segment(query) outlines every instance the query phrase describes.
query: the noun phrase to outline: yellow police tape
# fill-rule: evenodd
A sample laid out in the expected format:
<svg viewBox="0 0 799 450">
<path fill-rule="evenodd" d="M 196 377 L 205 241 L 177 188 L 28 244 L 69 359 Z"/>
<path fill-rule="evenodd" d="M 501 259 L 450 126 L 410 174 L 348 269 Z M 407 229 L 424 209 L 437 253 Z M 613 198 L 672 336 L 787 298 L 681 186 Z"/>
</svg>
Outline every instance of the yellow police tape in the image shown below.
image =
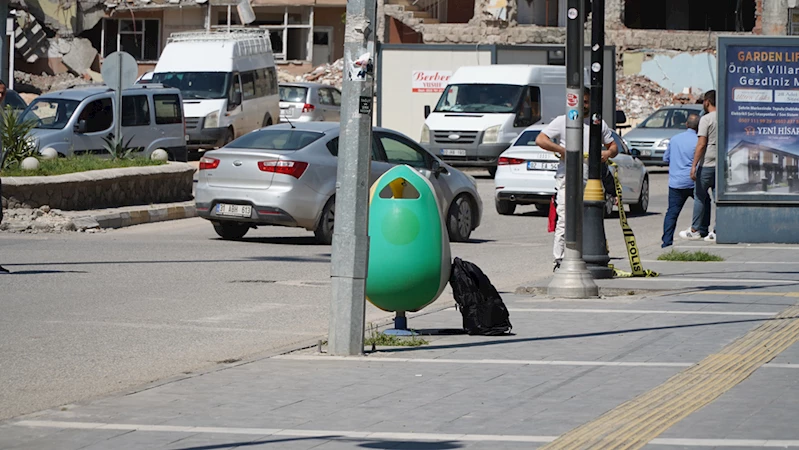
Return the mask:
<svg viewBox="0 0 799 450">
<path fill-rule="evenodd" d="M 643 268 L 640 257 L 640 254 L 633 231 L 628 224 L 622 201 L 622 187 L 618 177 L 618 167 L 615 162 L 608 160 L 608 164 L 617 168 L 613 171 L 616 194 L 618 205 L 620 222 L 623 233 L 632 272 L 627 272 L 616 268 L 611 264 L 608 265 L 614 272 L 614 277 L 658 277 L 659 273 Z"/>
</svg>

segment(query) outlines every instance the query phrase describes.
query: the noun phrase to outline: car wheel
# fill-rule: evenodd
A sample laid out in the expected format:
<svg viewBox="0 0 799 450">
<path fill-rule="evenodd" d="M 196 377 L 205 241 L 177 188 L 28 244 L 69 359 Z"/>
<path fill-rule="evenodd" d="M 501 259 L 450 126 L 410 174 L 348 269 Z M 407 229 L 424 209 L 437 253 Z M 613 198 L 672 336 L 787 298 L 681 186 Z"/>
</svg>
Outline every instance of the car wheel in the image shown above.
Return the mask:
<svg viewBox="0 0 799 450">
<path fill-rule="evenodd" d="M 263 121 L 262 124 L 263 127 L 271 126 L 273 123 L 271 117 L 267 116 L 265 116 Z"/>
<path fill-rule="evenodd" d="M 241 239 L 249 231 L 250 227 L 246 224 L 226 222 L 221 222 L 219 223 L 214 223 L 214 230 L 220 237 L 226 240 L 232 240 Z"/>
<path fill-rule="evenodd" d="M 638 214 L 644 214 L 648 211 L 649 197 L 649 184 L 648 177 L 645 176 L 641 188 L 641 193 L 639 199 L 637 203 L 631 205 L 631 212 Z"/>
<path fill-rule="evenodd" d="M 335 211 L 335 199 L 331 198 L 326 204 L 322 212 L 319 223 L 314 231 L 317 242 L 324 245 L 331 245 L 334 231 Z"/>
<path fill-rule="evenodd" d="M 447 221 L 448 234 L 451 242 L 467 242 L 472 231 L 473 215 L 473 210 L 471 201 L 465 196 L 461 195 L 453 201 L 449 209 Z"/>
<path fill-rule="evenodd" d="M 232 128 L 228 128 L 225 132 L 222 143 L 222 147 L 221 145 L 220 148 L 226 146 L 226 145 L 234 140 L 234 133 Z"/>
<path fill-rule="evenodd" d="M 607 218 L 611 217 L 613 213 L 614 199 L 614 198 L 611 194 L 607 193 L 605 193 L 604 213 L 604 217 Z M 621 204 L 619 207 L 622 208 Z"/>
<path fill-rule="evenodd" d="M 513 215 L 516 208 L 516 204 L 510 201 L 506 200 L 496 200 L 495 203 L 497 212 L 501 215 Z"/>
<path fill-rule="evenodd" d="M 494 179 L 497 171 L 497 167 L 492 167 L 488 169 L 488 171 L 490 178 Z"/>
</svg>

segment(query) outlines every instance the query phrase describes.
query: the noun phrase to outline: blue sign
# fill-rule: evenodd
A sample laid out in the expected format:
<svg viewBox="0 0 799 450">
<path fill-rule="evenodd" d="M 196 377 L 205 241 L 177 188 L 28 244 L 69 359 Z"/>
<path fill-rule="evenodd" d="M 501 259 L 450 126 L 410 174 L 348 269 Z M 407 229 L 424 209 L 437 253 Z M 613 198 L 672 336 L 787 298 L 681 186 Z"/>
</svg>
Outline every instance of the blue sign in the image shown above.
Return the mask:
<svg viewBox="0 0 799 450">
<path fill-rule="evenodd" d="M 723 84 L 723 111 L 719 110 L 718 114 L 724 114 L 723 136 L 719 134 L 719 167 L 725 167 L 723 173 L 719 173 L 721 194 L 731 194 L 737 197 L 790 196 L 799 194 L 799 46 L 773 46 L 727 45 L 724 50 Z"/>
<path fill-rule="evenodd" d="M 570 120 L 578 120 L 579 114 L 577 110 L 576 110 L 573 109 L 569 111 L 568 116 Z"/>
</svg>

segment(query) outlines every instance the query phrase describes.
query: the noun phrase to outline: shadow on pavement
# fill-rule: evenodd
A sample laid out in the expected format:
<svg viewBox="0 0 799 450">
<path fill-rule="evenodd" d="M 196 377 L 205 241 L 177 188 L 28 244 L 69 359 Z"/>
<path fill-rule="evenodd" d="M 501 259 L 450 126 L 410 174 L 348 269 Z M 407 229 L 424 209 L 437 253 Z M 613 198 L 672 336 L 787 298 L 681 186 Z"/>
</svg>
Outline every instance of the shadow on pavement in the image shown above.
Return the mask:
<svg viewBox="0 0 799 450">
<path fill-rule="evenodd" d="M 85 274 L 90 272 L 84 271 L 72 271 L 50 270 L 24 270 L 22 271 L 10 271 L 3 273 L 6 275 L 27 275 L 50 274 L 57 274 L 72 273 Z"/>
<path fill-rule="evenodd" d="M 234 442 L 223 444 L 197 446 L 193 447 L 182 447 L 177 450 L 218 450 L 238 448 L 302 441 L 318 441 L 333 440 L 337 442 L 342 442 L 357 443 L 359 447 L 371 449 L 391 449 L 400 447 L 403 449 L 426 450 L 444 450 L 462 448 L 462 444 L 452 441 L 421 442 L 394 440 L 376 440 L 364 439 L 342 438 L 339 436 L 332 435 L 328 436 L 287 438 L 283 439 Z"/>
<path fill-rule="evenodd" d="M 631 333 L 689 328 L 720 325 L 764 322 L 775 320 L 791 320 L 799 317 L 785 317 L 777 319 L 772 318 L 709 322 L 692 324 L 675 325 L 658 327 L 637 328 L 589 333 L 539 337 L 494 340 L 492 341 L 458 344 L 436 345 L 428 345 L 420 348 L 424 350 L 437 350 L 479 347 L 517 343 L 535 342 L 555 340 L 607 336 Z M 383 350 L 384 353 L 399 353 L 416 350 L 413 348 L 388 348 Z"/>
</svg>

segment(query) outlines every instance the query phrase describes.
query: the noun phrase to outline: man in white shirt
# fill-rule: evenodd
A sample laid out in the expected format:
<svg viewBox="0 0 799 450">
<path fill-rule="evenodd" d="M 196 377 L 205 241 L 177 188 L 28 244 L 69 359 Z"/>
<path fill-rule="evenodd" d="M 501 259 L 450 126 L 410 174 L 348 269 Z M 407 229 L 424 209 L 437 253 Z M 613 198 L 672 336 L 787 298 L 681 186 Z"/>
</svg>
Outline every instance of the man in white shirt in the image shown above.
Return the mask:
<svg viewBox="0 0 799 450">
<path fill-rule="evenodd" d="M 565 246 L 566 180 L 566 166 L 565 162 L 566 148 L 566 126 L 567 120 L 565 114 L 555 118 L 536 138 L 536 145 L 545 150 L 553 152 L 559 157 L 560 161 L 556 175 L 556 200 L 557 206 L 556 210 L 558 218 L 556 224 L 553 248 L 553 255 L 555 259 L 555 269 L 559 268 L 564 255 Z M 584 155 L 583 180 L 584 187 L 588 177 L 587 156 L 589 150 L 590 128 L 590 88 L 584 86 L 583 93 L 583 151 Z M 618 153 L 618 149 L 607 123 L 602 121 L 602 142 L 606 148 L 601 153 L 601 163 L 606 163 L 608 159 L 615 157 Z"/>
</svg>

